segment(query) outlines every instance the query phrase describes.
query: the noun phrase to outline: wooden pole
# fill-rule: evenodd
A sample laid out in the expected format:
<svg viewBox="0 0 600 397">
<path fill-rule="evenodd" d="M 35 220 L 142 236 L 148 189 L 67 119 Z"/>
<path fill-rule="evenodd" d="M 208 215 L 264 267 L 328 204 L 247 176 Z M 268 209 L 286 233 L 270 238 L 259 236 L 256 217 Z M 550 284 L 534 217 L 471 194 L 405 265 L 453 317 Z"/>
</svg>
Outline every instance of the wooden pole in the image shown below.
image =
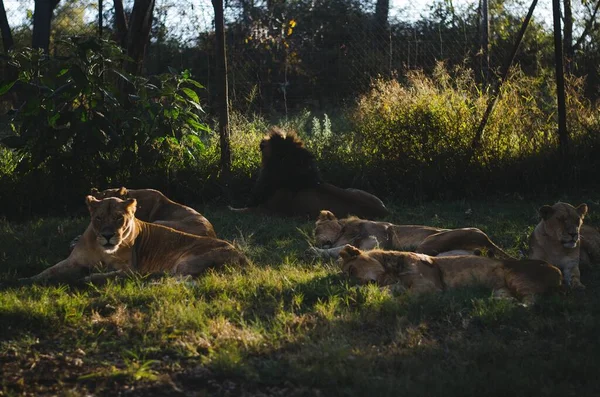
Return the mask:
<svg viewBox="0 0 600 397">
<path fill-rule="evenodd" d="M 563 57 L 563 53 L 560 16 L 560 0 L 553 0 L 553 13 L 554 35 L 555 59 L 555 68 L 557 91 L 558 113 L 558 125 L 559 145 L 561 153 L 564 157 L 568 151 L 569 147 L 569 139 L 566 120 L 566 106 L 564 82 Z"/>
<path fill-rule="evenodd" d="M 103 0 L 98 0 L 98 8 L 99 12 L 98 17 L 98 32 L 99 38 L 102 38 L 103 34 Z"/>
<path fill-rule="evenodd" d="M 230 201 L 231 197 L 230 181 L 231 165 L 230 135 L 229 122 L 227 67 L 225 37 L 224 17 L 223 0 L 212 0 L 215 17 L 215 31 L 217 44 L 216 61 L 216 77 L 217 107 L 219 115 L 219 125 L 221 156 L 221 181 L 226 199 Z"/>
<path fill-rule="evenodd" d="M 485 85 L 489 85 L 489 66 L 490 68 L 489 59 L 489 17 L 488 0 L 481 0 L 481 43 L 482 57 L 481 70 Z"/>
<path fill-rule="evenodd" d="M 491 94 L 489 102 L 472 142 L 471 149 L 468 155 L 469 162 L 475 151 L 479 148 L 485 127 L 499 96 L 501 86 L 507 78 L 510 67 L 513 62 L 519 47 L 532 16 L 534 10 L 537 4 L 537 0 L 533 0 L 527 15 L 524 20 L 511 53 L 507 59 L 503 68 L 503 72 L 500 80 L 496 85 Z"/>
</svg>

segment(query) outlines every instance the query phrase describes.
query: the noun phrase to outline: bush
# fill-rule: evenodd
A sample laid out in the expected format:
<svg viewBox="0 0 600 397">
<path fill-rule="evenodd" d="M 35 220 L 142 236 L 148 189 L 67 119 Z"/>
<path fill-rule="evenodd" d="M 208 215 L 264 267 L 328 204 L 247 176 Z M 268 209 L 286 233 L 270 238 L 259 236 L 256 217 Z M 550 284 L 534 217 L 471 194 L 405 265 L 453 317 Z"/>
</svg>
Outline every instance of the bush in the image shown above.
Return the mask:
<svg viewBox="0 0 600 397">
<path fill-rule="evenodd" d="M 18 181 L 17 191 L 22 198 L 35 190 L 42 190 L 47 197 L 53 197 L 57 203 L 68 204 L 61 197 L 80 197 L 92 187 L 119 184 L 132 185 L 163 178 L 162 188 L 167 186 L 179 169 L 187 168 L 204 149 L 202 138 L 209 130 L 202 118 L 203 114 L 197 92 L 202 86 L 190 78 L 189 72 L 164 74 L 147 78 L 128 75 L 120 68 L 125 56 L 114 43 L 96 38 L 76 38 L 64 43 L 70 50 L 71 56 L 65 59 L 48 59 L 41 51 L 29 49 L 11 53 L 10 65 L 18 69 L 18 79 L 4 83 L 0 91 L 15 90 L 24 103 L 9 115 L 12 134 L 3 138 L 2 143 L 19 154 L 19 160 L 14 172 Z M 24 202 L 21 198 L 11 201 L 1 203 L 17 210 Z M 46 206 L 46 200 L 41 199 L 34 206 Z"/>
<path fill-rule="evenodd" d="M 407 72 L 405 85 L 393 80 L 376 80 L 370 91 L 359 98 L 357 108 L 352 117 L 356 138 L 352 151 L 359 154 L 364 170 L 371 180 L 376 180 L 381 192 L 389 193 L 408 192 L 417 196 L 437 197 L 461 196 L 501 190 L 518 191 L 547 188 L 558 171 L 556 121 L 554 115 L 554 94 L 551 80 L 528 77 L 515 69 L 507 82 L 486 127 L 480 149 L 470 156 L 471 145 L 489 98 L 476 83 L 470 71 L 459 67 L 450 73 L 439 63 L 431 78 L 418 71 Z M 570 133 L 575 151 L 589 150 L 589 143 L 583 148 L 579 143 L 589 138 L 597 142 L 598 110 L 584 101 L 580 81 L 572 80 L 570 84 Z M 571 161 L 580 164 L 573 151 Z M 584 167 L 591 170 L 590 165 Z"/>
</svg>

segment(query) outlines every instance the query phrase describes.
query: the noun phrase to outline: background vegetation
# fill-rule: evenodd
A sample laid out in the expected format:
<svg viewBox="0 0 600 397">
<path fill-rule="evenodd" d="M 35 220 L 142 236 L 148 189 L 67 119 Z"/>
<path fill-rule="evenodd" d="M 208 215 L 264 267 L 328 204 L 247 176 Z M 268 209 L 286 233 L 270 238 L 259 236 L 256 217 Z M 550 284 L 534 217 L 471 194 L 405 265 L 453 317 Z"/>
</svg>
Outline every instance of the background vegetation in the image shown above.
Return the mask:
<svg viewBox="0 0 600 397">
<path fill-rule="evenodd" d="M 572 35 L 565 45 L 567 55 L 568 125 L 572 145 L 566 159 L 558 156 L 551 32 L 538 12 L 519 50 L 516 63 L 485 132 L 482 147 L 472 154 L 469 148 L 489 97 L 489 86 L 509 50 L 527 4 L 490 1 L 490 73 L 487 81 L 482 49 L 479 9 L 468 4 L 432 1 L 427 13 L 382 8 L 383 1 L 371 2 L 356 0 L 272 2 L 263 3 L 237 0 L 227 4 L 227 39 L 232 113 L 233 205 L 243 205 L 259 164 L 258 142 L 269 125 L 278 124 L 298 131 L 315 154 L 325 178 L 345 187 L 364 188 L 385 198 L 424 199 L 457 198 L 504 194 L 535 195 L 595 188 L 600 118 L 597 99 L 597 8 L 594 2 L 569 2 L 574 11 Z M 148 7 L 153 14 L 147 51 L 139 70 L 135 58 L 141 56 L 123 42 L 133 31 L 119 28 L 117 5 L 122 5 L 131 25 L 137 20 L 131 11 L 138 2 L 117 1 L 103 12 L 102 38 L 92 36 L 99 26 L 92 2 L 59 1 L 54 8 L 48 48 L 53 57 L 25 48 L 31 39 L 31 24 L 36 25 L 33 11 L 23 19 L 8 18 L 14 44 L 3 64 L 5 80 L 0 87 L 5 113 L 0 122 L 0 208 L 10 208 L 4 216 L 21 218 L 38 213 L 55 213 L 82 207 L 80 198 L 92 187 L 124 186 L 158 188 L 179 201 L 201 203 L 224 202 L 219 181 L 219 152 L 214 110 L 214 34 L 187 2 L 172 4 L 165 0 Z M 87 36 L 68 37 L 75 30 Z"/>
</svg>

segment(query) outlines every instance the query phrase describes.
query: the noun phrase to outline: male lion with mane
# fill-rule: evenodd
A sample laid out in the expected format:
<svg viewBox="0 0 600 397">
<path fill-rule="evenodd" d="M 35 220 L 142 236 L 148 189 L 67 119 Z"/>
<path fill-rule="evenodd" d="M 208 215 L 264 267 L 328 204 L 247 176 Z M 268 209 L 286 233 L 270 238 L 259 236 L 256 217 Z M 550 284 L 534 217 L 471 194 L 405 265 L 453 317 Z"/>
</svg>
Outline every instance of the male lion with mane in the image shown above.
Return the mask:
<svg viewBox="0 0 600 397">
<path fill-rule="evenodd" d="M 318 257 L 327 258 L 337 258 L 344 245 L 350 244 L 362 250 L 371 250 L 377 248 L 392 250 L 407 250 L 434 256 L 465 255 L 479 255 L 484 251 L 488 256 L 504 259 L 512 259 L 509 255 L 489 239 L 485 233 L 476 228 L 446 229 L 416 225 L 395 225 L 391 223 L 366 220 L 355 217 L 339 219 L 329 211 L 321 211 L 315 223 L 315 239 L 316 247 L 309 248 L 309 253 Z"/>
<path fill-rule="evenodd" d="M 584 289 L 580 275 L 580 264 L 589 265 L 600 261 L 600 234 L 595 228 L 583 224 L 584 217 L 588 212 L 588 206 L 584 204 L 574 207 L 569 203 L 558 202 L 551 206 L 545 205 L 539 209 L 540 221 L 529 238 L 529 258 L 544 260 L 554 264 L 562 270 L 566 285 L 574 289 Z"/>
<path fill-rule="evenodd" d="M 381 286 L 397 284 L 418 293 L 440 291 L 461 287 L 481 285 L 493 289 L 495 297 L 514 297 L 520 299 L 525 303 L 532 303 L 537 295 L 562 291 L 562 276 L 559 269 L 543 261 L 535 260 L 500 260 L 479 256 L 458 256 L 434 257 L 418 253 L 380 250 L 362 251 L 352 245 L 345 245 L 340 252 L 339 262 L 343 272 L 355 278 L 361 283 L 375 282 Z"/>
<path fill-rule="evenodd" d="M 358 189 L 343 189 L 323 181 L 313 155 L 295 133 L 291 132 L 285 133 L 279 129 L 273 127 L 268 134 L 260 143 L 261 157 L 261 167 L 258 178 L 252 191 L 251 197 L 246 208 L 230 208 L 231 210 L 241 212 L 261 212 L 274 214 L 282 216 L 305 216 L 316 217 L 322 209 L 329 210 L 339 216 L 347 216 L 351 214 L 368 217 L 378 217 L 387 215 L 388 211 L 382 201 L 374 195 Z"/>
<path fill-rule="evenodd" d="M 157 273 L 167 273 L 186 276 L 197 276 L 207 269 L 221 266 L 225 264 L 247 264 L 247 259 L 234 246 L 223 240 L 193 235 L 160 225 L 141 221 L 135 217 L 137 200 L 132 198 L 125 200 L 112 197 L 99 200 L 90 195 L 85 198 L 91 217 L 91 222 L 75 246 L 69 257 L 37 275 L 25 280 L 32 282 L 73 282 L 79 280 L 96 282 L 112 277 L 125 275 L 133 271 L 144 274 Z M 118 270 L 113 272 L 104 274 L 98 273 L 82 279 L 88 273 L 97 266 L 109 267 Z"/>
</svg>

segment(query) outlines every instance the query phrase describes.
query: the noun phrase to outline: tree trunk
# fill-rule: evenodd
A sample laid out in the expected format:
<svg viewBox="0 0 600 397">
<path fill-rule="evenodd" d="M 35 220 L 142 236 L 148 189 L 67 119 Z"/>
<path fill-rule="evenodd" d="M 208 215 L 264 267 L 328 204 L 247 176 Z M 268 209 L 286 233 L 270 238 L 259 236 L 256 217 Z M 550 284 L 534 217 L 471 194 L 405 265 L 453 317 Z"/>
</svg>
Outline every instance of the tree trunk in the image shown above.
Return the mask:
<svg viewBox="0 0 600 397">
<path fill-rule="evenodd" d="M 564 33 L 563 44 L 565 63 L 565 70 L 567 74 L 570 74 L 572 70 L 572 63 L 574 58 L 573 35 L 573 18 L 572 11 L 571 0 L 564 0 L 563 5 L 564 3 Z"/>
<path fill-rule="evenodd" d="M 569 138 L 567 130 L 566 117 L 566 106 L 564 80 L 562 44 L 560 16 L 560 0 L 553 0 L 553 14 L 554 36 L 555 62 L 555 69 L 557 89 L 558 115 L 558 132 L 560 149 L 564 160 L 568 152 L 569 142 Z"/>
<path fill-rule="evenodd" d="M 140 74 L 142 70 L 144 55 L 149 39 L 150 32 L 152 24 L 152 18 L 155 0 L 136 0 L 134 4 L 130 19 L 125 42 L 127 54 L 132 60 L 125 63 L 125 69 L 128 73 L 135 74 Z"/>
<path fill-rule="evenodd" d="M 3 49 L 6 54 L 9 50 L 13 48 L 14 44 L 14 41 L 10 27 L 7 17 L 6 11 L 4 5 L 3 0 L 0 0 L 0 33 L 2 36 Z"/>
<path fill-rule="evenodd" d="M 389 12 L 390 4 L 390 0 L 377 0 L 375 11 L 375 22 L 376 26 L 380 28 L 383 31 L 387 27 L 388 23 Z"/>
<path fill-rule="evenodd" d="M 42 48 L 47 55 L 49 50 L 51 23 L 53 12 L 59 1 L 60 0 L 36 0 L 33 18 L 33 27 L 32 48 Z"/>
<path fill-rule="evenodd" d="M 488 0 L 481 0 L 480 3 L 481 35 L 481 40 L 480 45 L 482 53 L 481 66 L 481 71 L 485 86 L 489 85 L 489 69 L 490 65 L 489 60 L 489 13 Z"/>
<path fill-rule="evenodd" d="M 215 18 L 215 31 L 217 44 L 216 65 L 216 69 L 217 81 L 216 85 L 217 99 L 217 107 L 219 114 L 220 145 L 221 149 L 221 181 L 227 201 L 230 201 L 231 196 L 230 183 L 231 161 L 230 140 L 229 121 L 228 98 L 227 66 L 225 41 L 223 0 L 212 0 Z"/>
<path fill-rule="evenodd" d="M 122 0 L 114 0 L 115 24 L 116 35 L 115 40 L 118 43 L 124 48 L 125 47 L 128 28 L 126 15 L 125 14 Z"/>
</svg>

